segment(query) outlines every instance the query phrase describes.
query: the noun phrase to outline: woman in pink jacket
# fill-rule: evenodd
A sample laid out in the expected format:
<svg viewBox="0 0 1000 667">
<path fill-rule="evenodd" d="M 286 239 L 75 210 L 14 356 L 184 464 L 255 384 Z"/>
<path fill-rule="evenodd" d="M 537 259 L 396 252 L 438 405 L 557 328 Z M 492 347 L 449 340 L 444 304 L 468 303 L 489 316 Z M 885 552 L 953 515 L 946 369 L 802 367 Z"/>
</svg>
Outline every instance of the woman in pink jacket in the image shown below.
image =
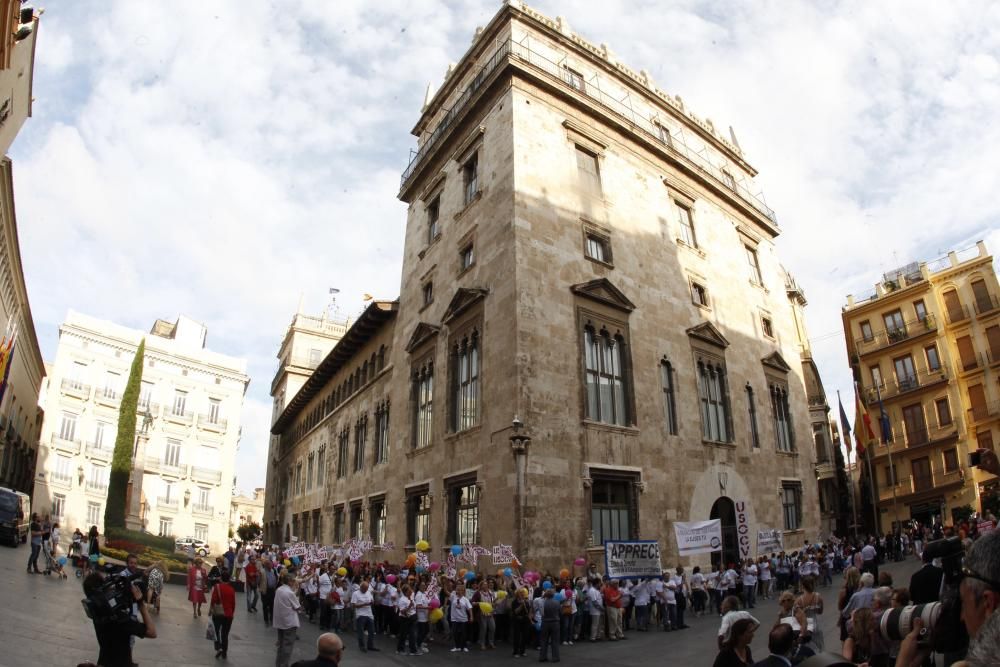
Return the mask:
<svg viewBox="0 0 1000 667">
<path fill-rule="evenodd" d="M 197 617 L 201 616 L 201 607 L 206 601 L 205 591 L 207 584 L 207 574 L 204 569 L 201 558 L 196 558 L 193 563 L 189 568 L 187 575 L 188 600 L 192 603 L 193 617 Z"/>
</svg>

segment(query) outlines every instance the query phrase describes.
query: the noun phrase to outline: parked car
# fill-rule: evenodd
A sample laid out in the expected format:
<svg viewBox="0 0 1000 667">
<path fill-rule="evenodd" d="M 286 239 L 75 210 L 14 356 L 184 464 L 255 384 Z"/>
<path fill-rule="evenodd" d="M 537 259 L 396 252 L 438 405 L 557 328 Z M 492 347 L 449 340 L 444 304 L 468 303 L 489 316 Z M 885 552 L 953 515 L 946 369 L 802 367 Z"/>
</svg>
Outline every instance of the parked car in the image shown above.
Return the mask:
<svg viewBox="0 0 1000 667">
<path fill-rule="evenodd" d="M 14 547 L 26 542 L 28 537 L 30 516 L 30 498 L 27 494 L 0 486 L 0 538 Z"/>
<path fill-rule="evenodd" d="M 211 553 L 208 543 L 193 537 L 185 537 L 175 539 L 175 552 L 187 555 L 189 553 L 189 547 L 193 547 L 193 553 L 198 556 L 205 557 Z"/>
</svg>

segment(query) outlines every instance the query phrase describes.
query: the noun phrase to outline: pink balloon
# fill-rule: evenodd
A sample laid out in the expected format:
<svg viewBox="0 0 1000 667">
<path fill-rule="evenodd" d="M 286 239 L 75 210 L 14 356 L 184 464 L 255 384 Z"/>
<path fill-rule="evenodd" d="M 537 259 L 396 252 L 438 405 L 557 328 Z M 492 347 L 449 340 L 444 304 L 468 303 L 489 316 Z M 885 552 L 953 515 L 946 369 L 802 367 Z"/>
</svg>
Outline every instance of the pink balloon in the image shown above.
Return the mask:
<svg viewBox="0 0 1000 667">
<path fill-rule="evenodd" d="M 586 560 L 583 558 L 578 558 L 574 561 L 574 565 L 579 566 L 583 566 L 586 564 Z"/>
<path fill-rule="evenodd" d="M 386 576 L 386 580 L 389 584 L 393 584 L 395 583 L 397 579 L 395 575 L 394 574 L 390 574 Z"/>
<path fill-rule="evenodd" d="M 435 597 L 430 600 L 429 606 L 431 609 L 435 609 L 439 608 L 441 603 L 439 599 Z"/>
<path fill-rule="evenodd" d="M 440 563 L 436 562 L 431 562 L 428 567 L 428 570 L 432 572 L 438 571 L 441 568 Z"/>
</svg>

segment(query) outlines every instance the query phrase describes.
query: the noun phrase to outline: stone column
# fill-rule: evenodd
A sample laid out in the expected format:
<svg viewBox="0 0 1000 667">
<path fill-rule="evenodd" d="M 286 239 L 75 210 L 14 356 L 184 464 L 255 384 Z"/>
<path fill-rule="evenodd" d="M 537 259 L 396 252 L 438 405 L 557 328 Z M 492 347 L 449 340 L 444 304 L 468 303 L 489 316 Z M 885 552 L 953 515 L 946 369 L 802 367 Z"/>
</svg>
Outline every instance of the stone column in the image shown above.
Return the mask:
<svg viewBox="0 0 1000 667">
<path fill-rule="evenodd" d="M 130 530 L 140 531 L 144 528 L 142 518 L 142 489 L 143 483 L 145 450 L 148 439 L 148 434 L 137 434 L 136 439 L 135 450 L 132 469 L 129 484 L 128 504 L 126 518 L 126 527 Z"/>
</svg>

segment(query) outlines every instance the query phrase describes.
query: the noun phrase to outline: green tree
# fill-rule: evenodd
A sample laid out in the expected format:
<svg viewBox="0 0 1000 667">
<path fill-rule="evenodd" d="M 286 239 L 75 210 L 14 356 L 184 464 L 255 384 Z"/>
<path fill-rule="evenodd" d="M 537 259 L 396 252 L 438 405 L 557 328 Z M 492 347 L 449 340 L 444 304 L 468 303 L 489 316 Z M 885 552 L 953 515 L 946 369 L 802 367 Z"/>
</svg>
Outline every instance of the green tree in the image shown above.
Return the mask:
<svg viewBox="0 0 1000 667">
<path fill-rule="evenodd" d="M 262 528 L 255 522 L 250 522 L 252 523 L 242 525 L 237 529 L 237 533 L 239 536 L 241 541 L 245 543 L 251 542 L 262 534 Z"/>
<path fill-rule="evenodd" d="M 106 532 L 109 528 L 125 528 L 126 507 L 129 477 L 133 466 L 133 453 L 134 449 L 138 402 L 141 384 L 144 357 L 145 339 L 140 344 L 135 355 L 126 387 L 123 393 L 120 405 L 118 426 L 112 462 L 104 520 Z M 133 493 L 140 493 L 138 480 Z"/>
</svg>

